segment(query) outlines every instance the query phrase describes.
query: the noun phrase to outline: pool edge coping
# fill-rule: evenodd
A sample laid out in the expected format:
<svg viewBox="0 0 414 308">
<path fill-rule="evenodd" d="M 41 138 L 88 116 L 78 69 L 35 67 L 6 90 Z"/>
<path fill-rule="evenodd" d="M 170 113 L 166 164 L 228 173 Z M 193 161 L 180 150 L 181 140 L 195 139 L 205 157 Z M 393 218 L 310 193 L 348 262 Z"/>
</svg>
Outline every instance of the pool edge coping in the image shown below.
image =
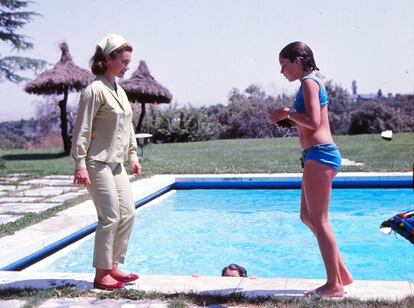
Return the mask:
<svg viewBox="0 0 414 308">
<path fill-rule="evenodd" d="M 303 291 L 314 289 L 326 281 L 321 279 L 280 278 L 238 277 L 202 276 L 156 275 L 142 275 L 138 280 L 126 286 L 127 289 L 149 292 L 157 292 L 162 294 L 185 293 L 217 294 L 224 295 L 240 294 L 246 297 L 271 298 L 289 297 L 304 298 Z M 22 289 L 27 288 L 44 289 L 61 287 L 71 285 L 80 290 L 92 290 L 93 273 L 54 273 L 38 272 L 35 279 L 32 272 L 0 272 L 0 289 Z M 355 280 L 353 284 L 346 286 L 344 298 L 356 298 L 363 300 L 383 299 L 388 300 L 399 300 L 414 295 L 414 283 L 399 281 Z M 93 289 L 97 292 L 106 292 L 98 290 Z"/>
</svg>

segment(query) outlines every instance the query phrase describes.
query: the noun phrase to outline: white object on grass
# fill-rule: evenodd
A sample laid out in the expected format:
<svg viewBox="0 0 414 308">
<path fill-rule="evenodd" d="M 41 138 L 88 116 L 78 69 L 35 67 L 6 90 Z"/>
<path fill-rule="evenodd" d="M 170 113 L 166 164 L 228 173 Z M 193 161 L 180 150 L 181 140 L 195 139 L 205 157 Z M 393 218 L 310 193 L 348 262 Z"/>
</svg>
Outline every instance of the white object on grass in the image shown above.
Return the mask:
<svg viewBox="0 0 414 308">
<path fill-rule="evenodd" d="M 381 137 L 386 140 L 391 141 L 392 139 L 393 132 L 390 130 L 385 130 L 387 131 L 383 131 L 381 134 Z"/>
</svg>

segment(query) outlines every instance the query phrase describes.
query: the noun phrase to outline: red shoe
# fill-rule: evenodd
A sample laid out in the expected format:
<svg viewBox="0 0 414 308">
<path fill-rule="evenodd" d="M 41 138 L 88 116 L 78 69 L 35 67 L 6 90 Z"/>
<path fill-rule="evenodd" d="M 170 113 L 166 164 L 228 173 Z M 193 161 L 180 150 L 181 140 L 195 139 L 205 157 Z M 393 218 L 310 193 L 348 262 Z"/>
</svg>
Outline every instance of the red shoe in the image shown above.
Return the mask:
<svg viewBox="0 0 414 308">
<path fill-rule="evenodd" d="M 112 290 L 121 289 L 125 287 L 125 285 L 123 282 L 117 281 L 116 283 L 112 284 L 104 284 L 100 282 L 94 281 L 93 284 L 94 288 L 104 290 L 110 291 Z"/>
<path fill-rule="evenodd" d="M 110 272 L 111 277 L 123 283 L 126 283 L 134 281 L 138 279 L 139 277 L 139 275 L 135 274 L 130 274 L 123 276 L 118 276 L 111 273 Z"/>
</svg>

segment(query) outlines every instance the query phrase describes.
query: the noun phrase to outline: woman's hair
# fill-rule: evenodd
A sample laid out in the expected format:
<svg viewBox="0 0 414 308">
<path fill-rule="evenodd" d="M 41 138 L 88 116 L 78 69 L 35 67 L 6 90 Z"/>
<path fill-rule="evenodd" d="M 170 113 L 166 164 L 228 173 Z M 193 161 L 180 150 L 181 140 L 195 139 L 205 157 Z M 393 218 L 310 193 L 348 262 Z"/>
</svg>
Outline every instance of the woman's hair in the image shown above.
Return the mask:
<svg viewBox="0 0 414 308">
<path fill-rule="evenodd" d="M 245 268 L 239 265 L 235 264 L 231 264 L 222 269 L 222 276 L 224 276 L 227 269 L 234 270 L 236 270 L 239 274 L 240 277 L 247 277 L 247 272 Z"/>
<path fill-rule="evenodd" d="M 302 42 L 293 42 L 284 47 L 280 52 L 279 55 L 280 58 L 286 58 L 293 62 L 296 58 L 300 59 L 303 66 L 303 70 L 311 69 L 312 71 L 317 70 L 318 72 L 319 68 L 316 65 L 314 58 L 313 53 L 309 46 Z"/>
<path fill-rule="evenodd" d="M 101 47 L 97 46 L 95 52 L 95 53 L 91 58 L 89 62 L 91 67 L 92 73 L 95 75 L 100 75 L 105 73 L 107 69 L 106 56 L 105 56 Z M 115 59 L 117 55 L 118 54 L 124 51 L 127 51 L 132 52 L 133 48 L 129 43 L 125 43 L 120 47 L 110 53 L 109 56 L 113 59 Z"/>
</svg>

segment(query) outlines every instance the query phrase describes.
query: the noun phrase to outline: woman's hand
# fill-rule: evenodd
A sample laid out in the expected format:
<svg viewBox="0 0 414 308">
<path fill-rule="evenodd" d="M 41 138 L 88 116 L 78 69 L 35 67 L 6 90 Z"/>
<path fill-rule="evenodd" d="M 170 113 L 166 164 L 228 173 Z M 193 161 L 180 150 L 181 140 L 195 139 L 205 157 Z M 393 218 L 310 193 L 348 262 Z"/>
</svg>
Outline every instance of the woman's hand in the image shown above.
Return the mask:
<svg viewBox="0 0 414 308">
<path fill-rule="evenodd" d="M 77 169 L 79 170 L 75 170 L 73 183 L 76 185 L 84 185 L 86 186 L 91 184 L 91 183 L 87 169 Z"/>
<path fill-rule="evenodd" d="M 133 161 L 132 163 L 131 161 L 131 166 L 133 173 L 134 176 L 140 176 L 142 172 L 142 168 L 139 162 L 135 161 Z"/>
<path fill-rule="evenodd" d="M 272 111 L 268 114 L 267 121 L 271 124 L 275 124 L 280 121 L 284 119 L 288 118 L 289 108 L 285 107 L 286 108 L 282 108 L 276 109 Z"/>
</svg>

